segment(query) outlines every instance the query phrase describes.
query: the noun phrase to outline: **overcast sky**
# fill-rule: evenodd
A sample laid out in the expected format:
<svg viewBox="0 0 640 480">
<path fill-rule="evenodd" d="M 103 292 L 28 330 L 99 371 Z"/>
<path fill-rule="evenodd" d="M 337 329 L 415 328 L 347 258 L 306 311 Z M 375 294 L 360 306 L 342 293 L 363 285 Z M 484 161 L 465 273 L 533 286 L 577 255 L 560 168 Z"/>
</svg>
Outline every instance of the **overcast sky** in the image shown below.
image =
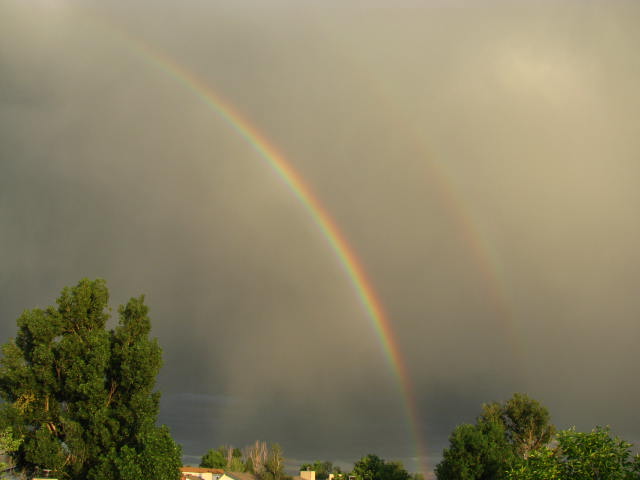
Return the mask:
<svg viewBox="0 0 640 480">
<path fill-rule="evenodd" d="M 374 329 L 336 256 L 304 207 L 258 153 L 192 91 L 140 53 L 134 41 L 172 59 L 229 102 L 280 151 L 314 191 L 358 255 L 386 311 L 414 389 L 427 462 L 433 469 L 455 424 L 474 420 L 483 402 L 507 399 L 514 391 L 526 392 L 549 407 L 556 425 L 587 430 L 605 423 L 626 440 L 640 442 L 638 347 L 640 336 L 640 29 L 640 3 L 628 1 L 274 1 L 0 1 L 0 341 L 15 335 L 15 320 L 23 309 L 52 304 L 61 288 L 85 277 L 106 277 L 114 305 L 145 292 L 165 360 L 158 385 L 163 394 L 160 421 L 168 424 L 191 465 L 209 448 L 223 444 L 246 445 L 257 439 L 281 442 L 292 467 L 302 460 L 328 459 L 346 466 L 370 451 L 417 469 L 415 446 L 397 379 Z"/>
</svg>

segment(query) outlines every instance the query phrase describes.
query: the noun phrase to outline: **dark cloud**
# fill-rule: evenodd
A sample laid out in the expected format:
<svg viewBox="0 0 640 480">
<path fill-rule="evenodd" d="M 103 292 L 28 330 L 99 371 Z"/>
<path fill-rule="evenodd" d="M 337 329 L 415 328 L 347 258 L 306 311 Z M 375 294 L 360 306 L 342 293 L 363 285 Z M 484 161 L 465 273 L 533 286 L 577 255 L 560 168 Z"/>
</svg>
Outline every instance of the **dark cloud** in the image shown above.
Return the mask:
<svg viewBox="0 0 640 480">
<path fill-rule="evenodd" d="M 108 278 L 114 303 L 145 292 L 166 362 L 158 383 L 164 394 L 160 419 L 169 424 L 191 464 L 208 448 L 225 443 L 245 445 L 259 438 L 281 442 L 291 460 L 333 459 L 344 465 L 371 451 L 417 466 L 397 378 L 346 274 L 307 212 L 263 158 L 190 89 L 150 61 L 122 32 L 133 36 L 190 70 L 238 109 L 289 159 L 336 221 L 359 256 L 387 312 L 412 383 L 432 467 L 455 424 L 472 420 L 483 402 L 508 398 L 513 391 L 526 391 L 549 406 L 559 426 L 607 424 L 629 440 L 640 441 L 640 425 L 633 411 L 640 392 L 633 382 L 636 344 L 639 338 L 638 167 L 638 6 L 628 2 L 495 2 L 444 8 L 444 4 L 379 3 L 373 8 L 277 2 L 268 7 L 245 3 L 157 2 L 93 4 L 45 0 L 31 3 L 3 2 L 0 13 L 0 228 L 2 232 L 0 308 L 4 339 L 12 336 L 21 309 L 50 304 L 60 289 L 84 276 Z"/>
</svg>

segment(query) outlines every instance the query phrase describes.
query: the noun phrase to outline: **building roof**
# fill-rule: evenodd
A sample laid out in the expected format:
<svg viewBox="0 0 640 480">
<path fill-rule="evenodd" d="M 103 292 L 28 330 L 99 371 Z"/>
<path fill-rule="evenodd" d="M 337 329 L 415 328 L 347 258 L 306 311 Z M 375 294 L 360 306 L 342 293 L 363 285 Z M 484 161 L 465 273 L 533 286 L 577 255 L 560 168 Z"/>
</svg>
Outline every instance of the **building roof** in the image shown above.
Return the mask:
<svg viewBox="0 0 640 480">
<path fill-rule="evenodd" d="M 230 478 L 234 480 L 257 480 L 257 478 L 254 474 L 246 472 L 225 472 L 225 475 Z"/>
<path fill-rule="evenodd" d="M 202 478 L 196 475 L 195 475 L 188 473 L 183 473 L 181 477 L 182 480 L 202 480 Z"/>
<path fill-rule="evenodd" d="M 219 474 L 221 475 L 225 473 L 224 470 L 220 469 L 204 468 L 198 467 L 183 466 L 179 469 L 183 473 L 208 473 Z"/>
</svg>

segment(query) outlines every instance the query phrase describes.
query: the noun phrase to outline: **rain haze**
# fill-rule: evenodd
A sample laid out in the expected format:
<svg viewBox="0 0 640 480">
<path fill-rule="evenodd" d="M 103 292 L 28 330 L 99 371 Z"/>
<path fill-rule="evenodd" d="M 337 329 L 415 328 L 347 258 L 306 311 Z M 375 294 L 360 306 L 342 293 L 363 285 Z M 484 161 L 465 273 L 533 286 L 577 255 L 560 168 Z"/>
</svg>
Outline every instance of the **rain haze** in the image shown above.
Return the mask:
<svg viewBox="0 0 640 480">
<path fill-rule="evenodd" d="M 626 440 L 639 442 L 637 348 L 640 337 L 640 29 L 640 3 L 628 1 L 271 1 L 97 2 L 0 0 L 0 335 L 3 342 L 16 333 L 15 320 L 24 309 L 52 304 L 61 288 L 85 277 L 107 279 L 114 306 L 144 292 L 165 360 L 157 383 L 162 395 L 160 419 L 183 447 L 185 463 L 195 465 L 206 450 L 226 443 L 241 447 L 260 439 L 281 444 L 291 470 L 304 461 L 325 459 L 346 467 L 368 452 L 401 461 L 414 472 L 423 460 L 433 470 L 455 425 L 474 420 L 483 402 L 506 400 L 514 392 L 526 392 L 549 408 L 555 425 L 587 430 L 602 424 Z M 213 93 L 274 147 L 304 182 L 347 240 L 388 320 L 393 337 L 382 338 L 345 266 L 306 206 L 249 139 L 205 100 L 205 89 Z M 389 344 L 397 350 L 405 378 L 385 349 Z"/>
</svg>

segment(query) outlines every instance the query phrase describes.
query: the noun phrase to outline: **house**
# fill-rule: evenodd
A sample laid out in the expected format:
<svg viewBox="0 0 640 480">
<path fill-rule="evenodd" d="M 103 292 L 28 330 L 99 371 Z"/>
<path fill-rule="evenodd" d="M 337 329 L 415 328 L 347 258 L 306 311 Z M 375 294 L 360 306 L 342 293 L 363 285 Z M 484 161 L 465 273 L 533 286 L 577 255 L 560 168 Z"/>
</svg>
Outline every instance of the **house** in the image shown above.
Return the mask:
<svg viewBox="0 0 640 480">
<path fill-rule="evenodd" d="M 300 471 L 299 476 L 292 477 L 292 480 L 314 480 L 316 479 L 315 475 L 316 471 L 307 470 Z M 327 480 L 345 480 L 346 478 L 344 473 L 338 474 L 330 473 Z M 356 476 L 349 476 L 347 480 L 356 480 Z"/>
<path fill-rule="evenodd" d="M 182 480 L 218 480 L 225 474 L 224 470 L 220 469 L 216 469 L 195 467 L 184 466 L 180 468 Z"/>
<path fill-rule="evenodd" d="M 257 478 L 254 474 L 246 472 L 225 472 L 223 476 L 218 480 L 257 480 Z"/>
<path fill-rule="evenodd" d="M 300 477 L 304 480 L 315 480 L 315 478 L 316 472 L 311 470 L 302 470 L 304 471 L 300 471 Z"/>
<path fill-rule="evenodd" d="M 292 480 L 316 480 L 316 472 L 312 470 L 301 470 L 298 476 L 294 476 Z M 332 480 L 333 478 L 333 474 L 330 474 L 329 479 L 327 480 Z"/>
</svg>

